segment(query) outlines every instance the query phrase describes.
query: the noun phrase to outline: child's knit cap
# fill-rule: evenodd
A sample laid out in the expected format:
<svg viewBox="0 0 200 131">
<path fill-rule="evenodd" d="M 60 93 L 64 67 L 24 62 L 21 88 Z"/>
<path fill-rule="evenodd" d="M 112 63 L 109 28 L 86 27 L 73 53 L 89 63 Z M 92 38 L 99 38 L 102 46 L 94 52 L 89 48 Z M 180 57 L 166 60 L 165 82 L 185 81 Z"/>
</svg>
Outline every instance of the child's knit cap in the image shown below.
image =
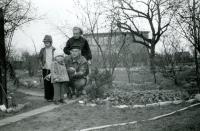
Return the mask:
<svg viewBox="0 0 200 131">
<path fill-rule="evenodd" d="M 45 35 L 44 40 L 43 38 L 43 42 L 52 42 L 52 38 L 51 35 Z"/>
</svg>

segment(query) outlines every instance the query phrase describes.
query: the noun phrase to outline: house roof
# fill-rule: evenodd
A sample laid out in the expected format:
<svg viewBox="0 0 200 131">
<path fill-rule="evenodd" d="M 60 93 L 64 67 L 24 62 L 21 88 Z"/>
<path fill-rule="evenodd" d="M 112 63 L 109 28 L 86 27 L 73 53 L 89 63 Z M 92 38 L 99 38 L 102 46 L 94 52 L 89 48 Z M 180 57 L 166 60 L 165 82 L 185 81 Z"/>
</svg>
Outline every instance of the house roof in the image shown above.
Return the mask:
<svg viewBox="0 0 200 131">
<path fill-rule="evenodd" d="M 102 36 L 109 35 L 112 33 L 108 32 L 106 33 L 94 33 L 94 36 L 95 35 Z M 82 35 L 86 37 L 88 36 L 92 36 L 93 34 L 91 33 L 87 33 L 85 34 Z M 112 34 L 115 35 L 121 35 L 121 32 L 113 32 Z M 141 33 L 145 34 L 149 34 L 149 31 L 141 31 Z M 131 34 L 129 31 L 128 34 Z"/>
</svg>

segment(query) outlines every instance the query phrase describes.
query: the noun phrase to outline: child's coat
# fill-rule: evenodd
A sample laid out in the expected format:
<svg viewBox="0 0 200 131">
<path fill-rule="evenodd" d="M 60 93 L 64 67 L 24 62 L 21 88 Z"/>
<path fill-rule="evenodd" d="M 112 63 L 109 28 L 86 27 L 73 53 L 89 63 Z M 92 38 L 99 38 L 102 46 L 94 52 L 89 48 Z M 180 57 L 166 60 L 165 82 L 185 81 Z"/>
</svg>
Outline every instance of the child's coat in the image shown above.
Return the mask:
<svg viewBox="0 0 200 131">
<path fill-rule="evenodd" d="M 69 81 L 69 77 L 67 72 L 66 67 L 64 62 L 59 62 L 54 60 L 51 65 L 51 83 L 60 82 L 64 82 Z"/>
</svg>

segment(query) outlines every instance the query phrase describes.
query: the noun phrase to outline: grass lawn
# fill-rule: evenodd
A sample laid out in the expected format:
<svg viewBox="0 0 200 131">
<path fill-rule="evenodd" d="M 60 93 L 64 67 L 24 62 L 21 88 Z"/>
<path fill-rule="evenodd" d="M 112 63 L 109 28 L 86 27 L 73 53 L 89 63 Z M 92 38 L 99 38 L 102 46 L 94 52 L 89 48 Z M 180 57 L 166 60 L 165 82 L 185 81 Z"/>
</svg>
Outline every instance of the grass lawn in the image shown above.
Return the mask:
<svg viewBox="0 0 200 131">
<path fill-rule="evenodd" d="M 151 73 L 143 71 L 133 71 L 132 78 L 132 82 L 137 83 L 150 82 L 154 82 L 153 75 Z M 115 79 L 115 81 L 123 81 L 128 82 L 128 78 L 127 73 L 125 68 L 121 68 L 117 70 L 116 69 L 114 73 Z M 158 75 L 157 73 L 158 82 L 159 84 L 160 80 L 161 76 L 160 78 Z"/>
<path fill-rule="evenodd" d="M 194 107 L 182 112 L 174 114 L 174 115 L 166 117 L 153 121 L 148 121 L 131 125 L 121 126 L 108 128 L 106 129 L 102 129 L 102 131 L 140 131 L 200 131 L 200 112 L 199 110 L 200 106 L 196 107 Z"/>
<path fill-rule="evenodd" d="M 64 106 L 42 114 L 25 119 L 19 122 L 13 123 L 13 124 L 1 127 L 1 131 L 12 131 L 21 130 L 19 131 L 36 130 L 41 131 L 45 130 L 52 131 L 56 130 L 61 131 L 73 131 L 92 127 L 128 122 L 135 121 L 146 120 L 153 117 L 172 112 L 174 111 L 190 105 L 190 104 L 185 103 L 178 105 L 171 105 L 163 107 L 150 108 L 136 109 L 117 109 L 117 108 L 101 106 L 93 107 L 82 106 L 77 103 L 75 103 L 69 106 Z M 145 122 L 132 125 L 117 127 L 113 127 L 101 130 L 110 131 L 134 131 L 132 130 L 141 131 L 161 131 L 166 130 L 164 131 L 182 130 L 186 129 L 187 130 L 200 129 L 199 125 L 200 123 L 200 118 L 197 118 L 200 114 L 199 110 L 200 106 L 198 106 L 174 115 L 168 117 L 162 118 L 159 120 Z"/>
<path fill-rule="evenodd" d="M 136 83 L 153 82 L 154 82 L 154 79 L 153 74 L 150 73 L 150 71 L 139 69 L 141 70 L 134 70 L 132 74 L 132 82 Z M 127 73 L 125 68 L 120 68 L 116 70 L 115 69 L 114 75 L 115 77 L 115 81 L 123 81 L 128 82 L 128 78 Z M 191 75 L 195 77 L 195 68 L 191 69 L 188 69 L 184 71 L 180 72 L 179 76 L 178 74 L 178 79 L 181 80 L 183 80 L 191 77 Z M 164 80 L 168 80 L 162 76 L 158 71 L 156 74 L 157 83 L 159 84 Z"/>
<path fill-rule="evenodd" d="M 109 108 L 111 109 L 106 109 L 103 107 L 87 108 L 87 107 L 82 108 L 81 112 L 77 111 L 80 107 L 76 105 L 73 105 L 72 108 L 75 107 L 75 112 L 71 115 L 77 116 L 77 123 L 79 123 L 77 128 L 75 129 L 81 129 L 82 126 L 82 128 L 99 126 L 103 125 L 120 123 L 133 121 L 144 120 L 160 115 L 171 112 L 184 107 L 188 105 L 189 104 L 183 104 L 179 105 L 173 105 L 160 108 L 148 108 L 132 110 L 133 109 L 117 109 Z M 150 121 L 134 125 L 115 127 L 104 129 L 106 131 L 129 131 L 127 130 L 134 131 L 153 131 L 158 130 L 156 131 L 161 131 L 165 130 L 166 131 L 181 130 L 186 129 L 185 131 L 187 130 L 200 129 L 200 118 L 195 117 L 200 115 L 200 114 L 199 110 L 200 106 L 197 107 L 195 107 L 183 112 L 175 114 L 175 115 L 158 120 L 154 121 Z M 65 129 L 66 131 L 74 129 L 70 128 L 77 125 L 74 122 L 73 126 L 71 122 L 68 125 L 72 126 L 68 128 Z M 87 121 L 83 121 L 86 120 L 87 118 Z"/>
<path fill-rule="evenodd" d="M 178 80 L 179 84 L 178 86 L 174 84 L 174 82 L 170 80 L 163 77 L 160 73 L 156 73 L 156 75 L 157 83 L 154 82 L 154 79 L 153 74 L 146 70 L 146 71 L 141 69 L 139 70 L 134 70 L 133 73 L 132 79 L 132 83 L 128 83 L 128 79 L 126 70 L 124 69 L 126 68 L 121 68 L 116 70 L 115 69 L 114 78 L 115 76 L 114 82 L 119 86 L 114 87 L 114 89 L 120 89 L 124 91 L 136 91 L 141 90 L 139 91 L 150 90 L 171 90 L 190 89 L 191 89 L 191 87 L 187 88 L 183 87 L 180 82 L 182 82 L 191 78 L 195 77 L 195 69 L 188 69 L 184 71 L 180 72 L 180 73 L 178 76 Z M 197 86 L 193 86 L 192 88 L 197 88 Z M 196 90 L 195 91 L 196 93 Z"/>
</svg>

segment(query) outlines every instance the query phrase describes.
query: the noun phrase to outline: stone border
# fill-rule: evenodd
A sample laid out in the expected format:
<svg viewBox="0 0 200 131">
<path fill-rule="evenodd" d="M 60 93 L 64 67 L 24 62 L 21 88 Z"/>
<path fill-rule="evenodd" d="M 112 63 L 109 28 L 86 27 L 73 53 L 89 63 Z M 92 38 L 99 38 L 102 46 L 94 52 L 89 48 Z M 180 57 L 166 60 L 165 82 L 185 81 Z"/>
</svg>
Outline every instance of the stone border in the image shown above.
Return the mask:
<svg viewBox="0 0 200 131">
<path fill-rule="evenodd" d="M 123 105 L 115 106 L 113 107 L 120 108 L 130 108 L 134 109 L 148 107 L 153 107 L 164 106 L 172 104 L 179 104 L 184 102 L 189 103 L 191 103 L 195 101 L 195 99 L 191 99 L 186 101 L 181 100 L 169 101 L 161 102 L 148 104 L 142 105 L 132 105 L 134 106 L 127 105 Z"/>
</svg>

